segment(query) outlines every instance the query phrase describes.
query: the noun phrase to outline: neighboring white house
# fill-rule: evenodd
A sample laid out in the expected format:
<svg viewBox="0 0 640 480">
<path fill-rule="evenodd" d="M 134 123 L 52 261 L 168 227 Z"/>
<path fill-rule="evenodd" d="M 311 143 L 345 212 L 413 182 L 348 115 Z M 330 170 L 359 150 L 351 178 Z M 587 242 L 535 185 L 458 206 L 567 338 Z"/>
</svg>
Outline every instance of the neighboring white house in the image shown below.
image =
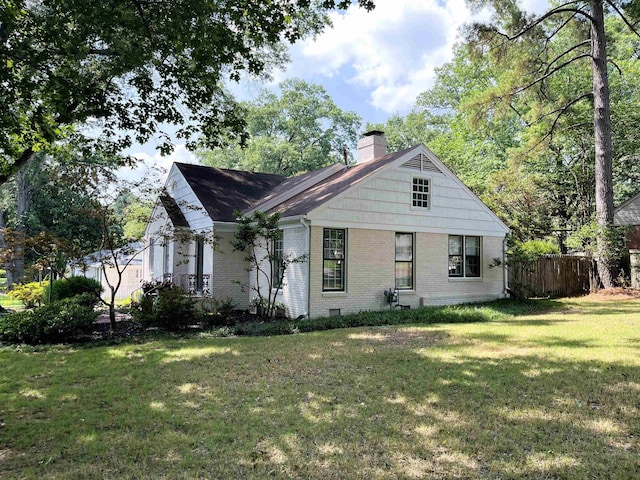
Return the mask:
<svg viewBox="0 0 640 480">
<path fill-rule="evenodd" d="M 634 288 L 640 288 L 640 194 L 637 194 L 626 201 L 616 208 L 614 214 L 614 225 L 627 227 L 627 231 L 625 241 L 626 246 L 629 252 L 630 260 L 630 270 L 631 286 Z"/>
<path fill-rule="evenodd" d="M 358 142 L 358 164 L 349 167 L 338 164 L 291 178 L 176 163 L 171 168 L 166 184 L 166 192 L 157 203 L 146 231 L 146 240 L 151 246 L 144 252 L 143 273 L 145 279 L 170 279 L 192 291 L 208 293 L 219 299 L 230 298 L 241 308 L 247 308 L 253 295 L 252 290 L 239 288 L 254 281 L 240 252 L 234 252 L 230 243 L 235 228 L 234 211 L 249 213 L 256 210 L 281 213 L 282 242 L 278 246 L 284 255 L 307 256 L 307 262 L 289 265 L 279 297 L 290 317 L 306 316 L 310 318 L 389 308 L 384 290 L 398 288 L 401 304 L 413 307 L 489 300 L 506 296 L 506 272 L 501 268 L 489 268 L 494 258 L 504 259 L 507 228 L 424 144 L 386 155 L 386 140 L 381 132 L 370 132 Z M 176 231 L 185 230 L 198 235 L 181 241 L 165 234 L 167 230 Z M 205 240 L 213 235 L 218 240 L 215 248 Z"/>
<path fill-rule="evenodd" d="M 69 274 L 95 279 L 102 284 L 104 293 L 108 298 L 110 289 L 109 284 L 114 285 L 117 281 L 117 272 L 115 266 L 111 265 L 111 258 L 114 253 L 117 257 L 118 266 L 122 271 L 121 284 L 115 296 L 116 300 L 122 300 L 127 299 L 140 290 L 143 277 L 143 259 L 142 250 L 144 245 L 140 242 L 135 242 L 113 252 L 109 250 L 95 252 L 84 257 L 81 262 L 74 263 L 69 266 Z"/>
<path fill-rule="evenodd" d="M 615 209 L 614 216 L 614 225 L 619 226 L 627 226 L 629 230 L 627 231 L 626 242 L 627 248 L 636 250 L 640 249 L 640 194 L 637 194 L 620 205 Z"/>
</svg>

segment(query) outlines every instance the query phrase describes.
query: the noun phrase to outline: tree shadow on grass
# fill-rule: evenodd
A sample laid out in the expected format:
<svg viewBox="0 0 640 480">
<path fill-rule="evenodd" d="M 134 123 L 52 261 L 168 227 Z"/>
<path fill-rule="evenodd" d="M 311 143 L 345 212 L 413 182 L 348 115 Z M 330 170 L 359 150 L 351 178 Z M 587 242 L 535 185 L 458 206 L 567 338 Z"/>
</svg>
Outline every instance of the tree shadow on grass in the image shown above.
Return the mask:
<svg viewBox="0 0 640 480">
<path fill-rule="evenodd" d="M 568 313 L 575 313 L 577 314 L 597 311 L 599 316 L 620 315 L 627 315 L 636 314 L 640 308 L 640 302 L 636 300 L 629 300 L 615 301 L 611 300 L 607 301 L 590 301 L 582 299 L 583 300 L 577 301 L 565 300 L 564 304 L 565 306 L 564 311 Z"/>
<path fill-rule="evenodd" d="M 584 348 L 594 348 L 599 346 L 596 340 L 587 340 L 569 339 L 565 337 L 558 336 L 540 337 L 525 339 L 516 339 L 513 335 L 499 334 L 488 332 L 476 332 L 467 334 L 464 336 L 475 341 L 499 344 L 508 345 L 517 345 L 537 347 L 547 347 Z"/>
<path fill-rule="evenodd" d="M 3 416 L 0 467 L 9 477 L 88 478 L 333 478 L 632 478 L 640 474 L 638 438 L 640 434 L 640 367 L 600 361 L 565 361 L 542 355 L 470 355 L 447 330 L 414 328 L 367 329 L 271 339 L 167 341 L 121 347 L 12 356 L 11 360 L 20 373 L 9 377 L 0 391 Z M 509 342 L 504 336 L 494 336 L 491 342 Z"/>
</svg>

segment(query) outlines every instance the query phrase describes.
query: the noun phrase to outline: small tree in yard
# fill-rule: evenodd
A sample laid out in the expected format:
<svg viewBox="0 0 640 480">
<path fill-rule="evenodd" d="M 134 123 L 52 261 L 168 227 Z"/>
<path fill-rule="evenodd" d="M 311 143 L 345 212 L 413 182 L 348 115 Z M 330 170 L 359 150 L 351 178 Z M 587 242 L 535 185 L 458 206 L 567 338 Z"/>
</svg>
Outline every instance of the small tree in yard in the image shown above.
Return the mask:
<svg viewBox="0 0 640 480">
<path fill-rule="evenodd" d="M 280 214 L 276 212 L 272 214 L 257 211 L 250 215 L 246 215 L 236 212 L 236 221 L 238 225 L 232 243 L 234 250 L 245 253 L 245 260 L 248 264 L 247 269 L 254 277 L 254 283 L 247 286 L 256 293 L 258 304 L 258 313 L 270 317 L 275 316 L 277 309 L 276 298 L 283 285 L 285 273 L 289 265 L 306 261 L 307 255 L 296 256 L 292 254 L 286 254 L 282 248 L 282 232 L 279 228 Z"/>
<path fill-rule="evenodd" d="M 108 175 L 95 184 L 96 194 L 100 205 L 92 214 L 100 221 L 102 238 L 99 252 L 78 260 L 79 264 L 97 263 L 102 272 L 102 276 L 108 287 L 103 296 L 99 297 L 100 302 L 108 308 L 111 328 L 115 330 L 115 311 L 116 295 L 122 285 L 124 272 L 129 265 L 146 250 L 154 245 L 154 241 L 167 241 L 174 240 L 181 243 L 187 243 L 193 241 L 197 235 L 189 229 L 174 229 L 168 219 L 162 213 L 162 218 L 147 217 L 147 221 L 161 220 L 159 227 L 152 232 L 152 240 L 148 242 L 128 237 L 125 233 L 125 223 L 117 210 L 118 200 L 125 194 L 135 192 L 138 203 L 149 204 L 160 195 L 167 193 L 154 187 L 160 182 L 153 178 L 160 172 L 150 171 L 139 182 L 125 182 Z M 215 244 L 212 234 L 200 235 L 206 243 Z M 197 208 L 188 206 L 184 208 Z"/>
</svg>

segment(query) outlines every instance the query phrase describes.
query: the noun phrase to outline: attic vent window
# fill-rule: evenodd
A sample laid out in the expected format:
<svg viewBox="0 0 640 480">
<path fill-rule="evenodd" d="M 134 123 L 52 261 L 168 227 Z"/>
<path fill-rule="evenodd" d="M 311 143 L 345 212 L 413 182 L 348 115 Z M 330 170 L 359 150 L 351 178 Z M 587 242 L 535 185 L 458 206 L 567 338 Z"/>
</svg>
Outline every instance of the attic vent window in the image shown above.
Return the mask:
<svg viewBox="0 0 640 480">
<path fill-rule="evenodd" d="M 420 153 L 400 166 L 404 168 L 416 170 L 423 172 L 433 172 L 442 173 L 440 169 L 426 156 L 424 154 Z"/>
<path fill-rule="evenodd" d="M 416 208 L 426 209 L 430 209 L 430 179 L 421 177 L 413 177 L 412 182 L 412 206 Z"/>
</svg>

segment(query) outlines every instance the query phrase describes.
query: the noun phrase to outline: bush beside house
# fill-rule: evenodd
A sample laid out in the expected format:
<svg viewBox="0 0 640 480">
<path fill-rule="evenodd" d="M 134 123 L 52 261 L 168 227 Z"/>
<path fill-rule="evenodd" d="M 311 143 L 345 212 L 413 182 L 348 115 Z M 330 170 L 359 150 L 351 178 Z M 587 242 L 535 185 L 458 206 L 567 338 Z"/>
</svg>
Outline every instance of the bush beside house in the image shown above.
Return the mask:
<svg viewBox="0 0 640 480">
<path fill-rule="evenodd" d="M 72 277 L 68 279 L 57 280 L 45 288 L 37 282 L 23 285 L 15 289 L 13 294 L 14 298 L 18 298 L 30 309 L 23 311 L 9 314 L 0 318 L 0 341 L 11 343 L 20 343 L 35 344 L 63 342 L 68 340 L 91 327 L 99 314 L 95 308 L 99 300 L 99 295 L 102 289 L 100 282 L 82 277 Z M 51 301 L 43 306 L 44 301 L 50 297 Z"/>
<path fill-rule="evenodd" d="M 168 283 L 158 282 L 154 284 L 146 283 L 143 287 L 143 295 L 139 302 L 132 304 L 131 314 L 135 321 L 146 327 L 155 327 L 172 331 L 182 330 L 195 323 L 199 320 L 194 299 L 182 288 Z"/>
<path fill-rule="evenodd" d="M 53 343 L 65 341 L 76 335 L 92 325 L 99 313 L 95 310 L 95 301 L 90 295 L 84 294 L 50 303 L 41 307 L 4 316 L 0 320 L 0 340 L 9 343 L 23 343 L 32 344 Z"/>
<path fill-rule="evenodd" d="M 56 280 L 51 285 L 46 287 L 45 292 L 46 298 L 51 300 L 51 302 L 65 299 L 84 294 L 89 294 L 96 297 L 96 304 L 98 300 L 98 297 L 103 290 L 102 284 L 96 280 L 82 276 L 72 276 L 72 277 Z"/>
</svg>

